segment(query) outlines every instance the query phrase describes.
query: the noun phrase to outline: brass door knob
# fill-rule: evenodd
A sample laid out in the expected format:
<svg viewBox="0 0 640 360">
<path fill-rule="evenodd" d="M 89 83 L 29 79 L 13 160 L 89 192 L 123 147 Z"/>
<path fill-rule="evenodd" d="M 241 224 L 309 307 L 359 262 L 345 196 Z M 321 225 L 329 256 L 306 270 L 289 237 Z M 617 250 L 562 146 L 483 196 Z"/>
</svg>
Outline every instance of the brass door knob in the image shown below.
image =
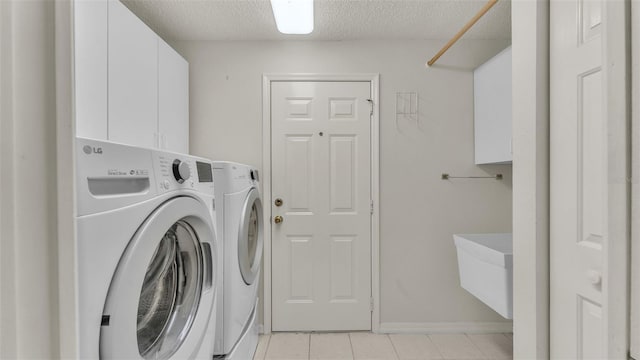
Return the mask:
<svg viewBox="0 0 640 360">
<path fill-rule="evenodd" d="M 274 217 L 274 222 L 277 224 L 279 224 L 283 222 L 283 217 L 279 215 Z"/>
</svg>

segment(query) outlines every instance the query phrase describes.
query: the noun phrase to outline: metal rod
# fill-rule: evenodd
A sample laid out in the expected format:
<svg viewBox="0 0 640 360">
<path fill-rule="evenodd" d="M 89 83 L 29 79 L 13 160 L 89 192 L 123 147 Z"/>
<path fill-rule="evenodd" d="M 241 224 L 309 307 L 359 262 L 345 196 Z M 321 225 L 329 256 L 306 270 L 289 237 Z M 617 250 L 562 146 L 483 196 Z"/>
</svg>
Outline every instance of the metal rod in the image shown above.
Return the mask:
<svg viewBox="0 0 640 360">
<path fill-rule="evenodd" d="M 502 174 L 497 174 L 494 176 L 452 176 L 446 173 L 442 173 L 441 178 L 442 180 L 455 179 L 493 179 L 500 180 L 504 179 Z"/>
<path fill-rule="evenodd" d="M 452 45 L 456 42 L 477 22 L 498 0 L 489 0 L 477 14 L 457 33 L 454 36 L 432 59 L 427 62 L 426 66 L 429 67 L 433 65 Z"/>
</svg>

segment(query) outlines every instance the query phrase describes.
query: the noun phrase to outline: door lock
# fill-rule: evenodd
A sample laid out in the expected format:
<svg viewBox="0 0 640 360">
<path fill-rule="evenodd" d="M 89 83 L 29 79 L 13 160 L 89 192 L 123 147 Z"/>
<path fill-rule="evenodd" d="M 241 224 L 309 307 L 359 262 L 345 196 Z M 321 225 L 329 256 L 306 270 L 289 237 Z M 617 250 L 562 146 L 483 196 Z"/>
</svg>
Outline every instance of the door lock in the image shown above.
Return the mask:
<svg viewBox="0 0 640 360">
<path fill-rule="evenodd" d="M 283 205 L 283 200 L 280 198 L 276 198 L 274 202 L 275 206 L 278 206 L 279 207 Z"/>
<path fill-rule="evenodd" d="M 274 222 L 277 224 L 279 224 L 283 222 L 283 217 L 279 215 L 274 217 Z"/>
</svg>

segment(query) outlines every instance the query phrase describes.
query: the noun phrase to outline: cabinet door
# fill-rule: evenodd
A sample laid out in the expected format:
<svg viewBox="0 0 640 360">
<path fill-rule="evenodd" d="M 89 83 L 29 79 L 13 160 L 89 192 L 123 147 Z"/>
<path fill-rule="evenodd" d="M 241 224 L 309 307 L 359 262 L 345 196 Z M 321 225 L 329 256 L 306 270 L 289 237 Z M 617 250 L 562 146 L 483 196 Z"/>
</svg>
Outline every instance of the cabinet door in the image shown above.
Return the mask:
<svg viewBox="0 0 640 360">
<path fill-rule="evenodd" d="M 159 101 L 158 106 L 158 126 L 160 137 L 160 148 L 185 154 L 189 152 L 189 69 L 188 62 L 183 58 L 163 40 L 159 39 L 158 59 L 159 69 L 158 97 Z"/>
<path fill-rule="evenodd" d="M 107 19 L 108 5 L 107 1 L 93 1 L 81 0 L 74 3 L 75 69 L 75 91 L 76 135 L 82 137 L 104 140 L 108 140 L 107 119 L 107 56 L 107 36 L 108 28 Z"/>
<path fill-rule="evenodd" d="M 112 141 L 144 147 L 157 147 L 158 101 L 158 36 L 122 4 L 118 1 L 109 1 L 108 36 L 108 138 Z"/>
<path fill-rule="evenodd" d="M 475 164 L 500 163 L 511 163 L 512 159 L 511 139 L 512 121 L 511 68 L 511 47 L 509 47 L 479 67 L 474 72 L 474 121 L 475 143 Z"/>
</svg>

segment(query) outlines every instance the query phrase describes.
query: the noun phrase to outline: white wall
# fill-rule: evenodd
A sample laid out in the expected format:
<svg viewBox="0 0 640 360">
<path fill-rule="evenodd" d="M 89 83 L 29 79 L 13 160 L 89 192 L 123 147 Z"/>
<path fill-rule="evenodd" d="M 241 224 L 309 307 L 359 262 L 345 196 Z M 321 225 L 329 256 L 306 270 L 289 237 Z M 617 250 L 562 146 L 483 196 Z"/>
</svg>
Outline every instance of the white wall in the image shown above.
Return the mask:
<svg viewBox="0 0 640 360">
<path fill-rule="evenodd" d="M 460 288 L 452 233 L 511 232 L 511 166 L 474 166 L 472 70 L 509 44 L 504 41 L 459 42 L 433 68 L 427 69 L 423 65 L 442 45 L 443 41 L 388 41 L 290 42 L 180 42 L 173 44 L 190 63 L 190 130 L 191 152 L 204 157 L 242 162 L 262 168 L 262 127 L 261 82 L 263 73 L 380 73 L 381 85 L 381 204 L 381 330 L 401 331 L 410 327 L 418 330 L 447 325 L 464 329 L 476 322 L 491 323 L 505 320 Z M 399 91 L 417 91 L 419 95 L 420 117 L 419 122 L 395 121 L 395 93 Z M 454 175 L 478 175 L 504 173 L 505 180 L 440 180 L 440 174 L 445 172 Z"/>
<path fill-rule="evenodd" d="M 54 1 L 1 1 L 0 6 L 0 40 L 1 44 L 0 67 L 1 90 L 0 105 L 1 116 L 0 131 L 0 281 L 0 358 L 55 358 L 58 353 L 56 196 L 56 127 L 54 40 Z"/>
</svg>

